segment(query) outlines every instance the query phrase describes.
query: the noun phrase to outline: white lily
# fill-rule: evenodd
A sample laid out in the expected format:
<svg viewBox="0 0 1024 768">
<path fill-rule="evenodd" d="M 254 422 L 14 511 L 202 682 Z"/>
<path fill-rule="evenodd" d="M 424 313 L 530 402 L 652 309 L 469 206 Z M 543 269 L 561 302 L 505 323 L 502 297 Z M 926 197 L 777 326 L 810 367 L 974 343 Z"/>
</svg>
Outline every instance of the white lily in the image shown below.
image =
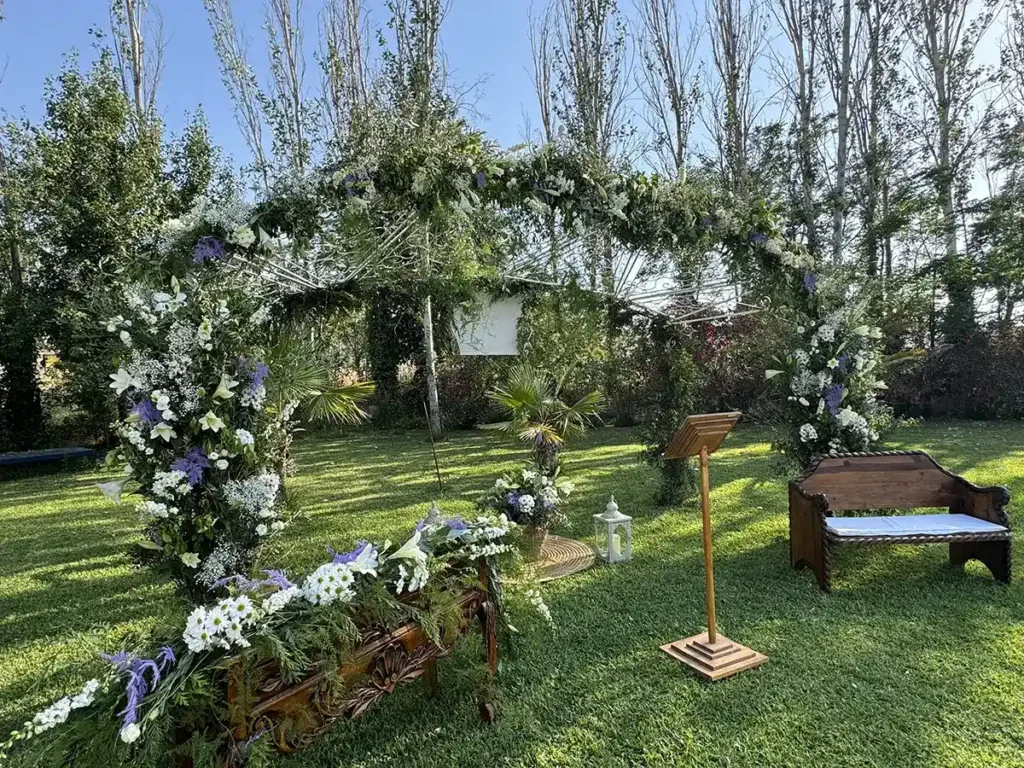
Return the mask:
<svg viewBox="0 0 1024 768">
<path fill-rule="evenodd" d="M 161 422 L 151 429 L 150 438 L 155 439 L 162 438 L 166 443 L 177 436 L 175 432 L 171 426 L 165 422 Z"/>
<path fill-rule="evenodd" d="M 231 390 L 238 386 L 239 382 L 230 377 L 228 374 L 222 374 L 217 388 L 213 395 L 215 399 L 227 400 L 235 395 Z"/>
<path fill-rule="evenodd" d="M 121 499 L 125 484 L 131 479 L 127 477 L 119 480 L 96 484 L 98 488 L 103 495 L 117 505 L 121 504 Z"/>
<path fill-rule="evenodd" d="M 419 546 L 421 535 L 421 531 L 416 531 L 410 539 L 406 543 L 386 559 L 391 560 L 399 559 L 422 563 L 426 563 L 427 559 L 427 555 Z"/>
<path fill-rule="evenodd" d="M 180 555 L 181 560 L 185 566 L 192 569 L 197 568 L 200 560 L 199 555 L 194 553 L 185 553 Z"/>
<path fill-rule="evenodd" d="M 765 371 L 765 379 L 771 379 L 775 377 L 784 373 L 785 372 L 781 370 L 769 369 Z"/>
<path fill-rule="evenodd" d="M 127 389 L 140 386 L 138 381 L 134 378 L 123 368 L 119 368 L 116 374 L 110 374 L 110 378 L 113 380 L 109 387 L 114 389 L 117 395 L 123 394 Z"/>
<path fill-rule="evenodd" d="M 225 422 L 215 415 L 212 411 L 208 411 L 205 415 L 200 418 L 199 423 L 203 431 L 204 430 L 218 432 L 226 426 Z"/>
<path fill-rule="evenodd" d="M 350 565 L 352 572 L 366 574 L 376 577 L 377 573 L 378 559 L 377 552 L 371 543 L 367 543 L 357 557 Z"/>
</svg>

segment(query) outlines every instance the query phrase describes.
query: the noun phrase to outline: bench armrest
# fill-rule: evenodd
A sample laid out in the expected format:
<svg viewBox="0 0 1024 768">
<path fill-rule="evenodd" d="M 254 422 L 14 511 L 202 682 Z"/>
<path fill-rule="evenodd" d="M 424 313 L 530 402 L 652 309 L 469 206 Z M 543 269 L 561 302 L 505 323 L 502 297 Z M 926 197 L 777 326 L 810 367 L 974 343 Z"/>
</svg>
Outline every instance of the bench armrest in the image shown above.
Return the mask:
<svg viewBox="0 0 1024 768">
<path fill-rule="evenodd" d="M 1007 488 L 999 486 L 987 487 L 978 487 L 961 477 L 957 477 L 957 488 L 958 500 L 956 506 L 951 508 L 950 512 L 965 514 L 1009 528 L 1009 522 L 1005 507 L 1009 504 L 1010 494 Z"/>
</svg>

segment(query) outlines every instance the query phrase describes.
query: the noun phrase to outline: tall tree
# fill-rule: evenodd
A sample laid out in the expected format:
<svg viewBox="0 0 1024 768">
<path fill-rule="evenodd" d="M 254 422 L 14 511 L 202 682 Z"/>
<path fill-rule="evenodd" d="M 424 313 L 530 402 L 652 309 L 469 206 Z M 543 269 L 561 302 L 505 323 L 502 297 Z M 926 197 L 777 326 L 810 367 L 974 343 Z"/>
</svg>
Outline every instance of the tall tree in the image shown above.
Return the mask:
<svg viewBox="0 0 1024 768">
<path fill-rule="evenodd" d="M 840 0 L 825 5 L 820 23 L 822 33 L 823 63 L 834 106 L 836 131 L 832 187 L 830 197 L 832 214 L 831 253 L 833 264 L 841 264 L 846 240 L 846 219 L 849 206 L 847 186 L 852 154 L 852 94 L 860 92 L 863 87 L 862 74 L 854 70 L 854 50 L 862 30 L 863 13 L 854 13 L 854 0 Z"/>
<path fill-rule="evenodd" d="M 0 132 L 0 392 L 0 451 L 32 448 L 40 442 L 43 429 L 43 414 L 39 384 L 36 372 L 37 349 L 35 327 L 37 319 L 37 307 L 26 279 L 25 253 L 28 249 L 30 234 L 27 229 L 30 202 L 33 197 L 32 183 L 37 167 L 31 153 L 31 139 L 23 126 L 8 121 Z"/>
<path fill-rule="evenodd" d="M 690 21 L 685 32 L 678 0 L 636 0 L 638 21 L 637 36 L 639 50 L 644 66 L 640 68 L 639 86 L 646 106 L 646 117 L 662 171 L 685 182 L 690 152 L 690 137 L 701 95 L 699 80 L 694 73 L 699 40 L 698 27 Z"/>
<path fill-rule="evenodd" d="M 306 66 L 303 44 L 302 0 L 265 0 L 265 22 L 271 79 L 270 93 L 263 93 L 263 107 L 271 126 L 275 153 L 292 176 L 300 177 L 306 172 L 311 155 L 311 141 L 308 131 L 310 118 L 304 86 Z"/>
<path fill-rule="evenodd" d="M 213 35 L 214 46 L 220 61 L 223 80 L 234 106 L 236 121 L 253 158 L 253 169 L 265 193 L 269 192 L 272 173 L 269 155 L 265 148 L 265 126 L 260 87 L 254 71 L 248 60 L 249 42 L 243 31 L 235 22 L 231 0 L 203 0 Z"/>
<path fill-rule="evenodd" d="M 547 143 L 555 142 L 556 135 L 555 113 L 553 104 L 554 82 L 554 62 L 553 23 L 557 8 L 554 4 L 547 4 L 541 14 L 534 16 L 531 8 L 530 23 L 530 38 L 533 82 L 540 114 L 542 140 Z"/>
<path fill-rule="evenodd" d="M 768 102 L 756 92 L 754 74 L 764 53 L 768 28 L 765 8 L 761 0 L 708 0 L 707 23 L 711 43 L 712 85 L 704 116 L 705 124 L 715 143 L 721 176 L 726 187 L 742 198 L 749 194 L 749 145 L 756 123 Z"/>
<path fill-rule="evenodd" d="M 337 152 L 344 144 L 353 127 L 365 113 L 370 96 L 371 81 L 368 16 L 362 0 L 326 0 L 320 15 L 320 45 L 319 62 L 322 70 L 323 114 L 332 151 Z"/>
<path fill-rule="evenodd" d="M 894 136 L 900 130 L 906 90 L 900 68 L 904 45 L 900 29 L 901 0 L 863 0 L 859 7 L 864 33 L 857 39 L 854 51 L 857 86 L 851 104 L 852 133 L 860 166 L 854 180 L 857 211 L 863 227 L 862 250 L 868 276 L 881 275 L 891 279 L 893 270 L 892 228 L 889 224 L 892 190 L 900 185 L 899 177 L 908 177 L 908 169 L 899 169 L 893 159 L 896 151 Z"/>
<path fill-rule="evenodd" d="M 789 44 L 793 65 L 779 61 L 780 76 L 794 113 L 794 153 L 797 164 L 798 208 L 808 249 L 816 255 L 819 251 L 817 190 L 820 186 L 818 137 L 820 122 L 820 98 L 819 45 L 821 41 L 821 10 L 816 0 L 776 0 L 771 6 Z"/>
<path fill-rule="evenodd" d="M 979 5 L 971 0 L 908 0 L 903 18 L 904 29 L 914 54 L 910 61 L 910 71 L 922 97 L 918 135 L 930 167 L 932 194 L 939 215 L 944 251 L 941 272 L 948 304 L 943 315 L 943 332 L 947 341 L 956 342 L 965 339 L 975 325 L 974 283 L 971 260 L 962 254 L 959 246 L 958 223 L 974 166 L 985 121 L 978 114 L 978 102 L 989 82 L 989 73 L 976 60 L 977 53 L 996 16 L 998 0 L 985 0 Z"/>
<path fill-rule="evenodd" d="M 630 88 L 630 76 L 625 25 L 615 0 L 552 0 L 556 3 L 551 15 L 554 31 L 553 65 L 556 81 L 553 97 L 553 109 L 572 147 L 596 170 L 607 171 L 616 159 L 628 156 L 632 148 L 626 145 L 631 132 L 626 109 Z"/>
<path fill-rule="evenodd" d="M 162 73 L 166 39 L 164 35 L 162 17 L 156 5 L 150 0 L 111 0 L 110 9 L 111 28 L 115 42 L 114 52 L 122 89 L 132 108 L 132 125 L 137 132 L 147 129 L 156 118 L 156 95 Z"/>
</svg>

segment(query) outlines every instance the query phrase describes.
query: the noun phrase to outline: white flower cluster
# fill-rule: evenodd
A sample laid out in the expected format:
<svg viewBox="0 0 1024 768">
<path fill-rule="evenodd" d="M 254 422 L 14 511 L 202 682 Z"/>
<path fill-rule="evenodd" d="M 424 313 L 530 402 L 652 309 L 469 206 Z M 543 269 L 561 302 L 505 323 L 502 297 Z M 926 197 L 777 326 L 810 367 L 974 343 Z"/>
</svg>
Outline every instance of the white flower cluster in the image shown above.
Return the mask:
<svg viewBox="0 0 1024 768">
<path fill-rule="evenodd" d="M 24 727 L 27 734 L 32 735 L 38 735 L 50 729 L 67 721 L 72 711 L 86 707 L 92 704 L 96 693 L 100 686 L 99 680 L 92 679 L 85 684 L 80 693 L 73 696 L 67 696 L 60 699 L 47 708 L 37 713 L 31 721 L 25 723 Z"/>
<path fill-rule="evenodd" d="M 194 609 L 188 618 L 183 638 L 190 651 L 196 653 L 217 648 L 229 649 L 233 646 L 247 648 L 250 644 L 243 635 L 243 631 L 253 625 L 258 618 L 256 608 L 249 597 L 242 595 L 220 601 L 210 609 L 201 606 Z"/>
<path fill-rule="evenodd" d="M 151 518 L 161 518 L 166 519 L 171 515 L 178 514 L 179 508 L 159 502 L 148 500 L 137 505 L 136 510 L 145 521 Z"/>
<path fill-rule="evenodd" d="M 238 547 L 228 539 L 219 543 L 209 555 L 203 560 L 202 567 L 195 578 L 202 584 L 212 587 L 215 582 L 228 574 L 235 573 L 238 569 L 238 564 L 241 558 Z"/>
<path fill-rule="evenodd" d="M 818 439 L 818 435 L 817 431 L 813 425 L 809 423 L 804 423 L 799 429 L 799 435 L 802 442 L 812 442 Z"/>
<path fill-rule="evenodd" d="M 512 527 L 516 525 L 503 514 L 496 518 L 483 516 L 468 524 L 466 530 L 462 532 L 459 538 L 461 554 L 470 559 L 486 558 L 507 552 L 511 550 L 511 545 L 502 541 Z"/>
<path fill-rule="evenodd" d="M 840 410 L 836 416 L 837 420 L 842 427 L 849 428 L 863 436 L 867 436 L 869 432 L 869 426 L 867 420 L 860 414 L 855 411 L 851 408 L 847 407 Z"/>
<path fill-rule="evenodd" d="M 302 586 L 302 595 L 310 603 L 316 605 L 329 605 L 338 601 L 347 602 L 351 600 L 354 595 L 354 576 L 350 567 L 343 563 L 328 563 L 321 566 L 306 578 Z"/>
<path fill-rule="evenodd" d="M 251 210 L 243 201 L 234 199 L 215 206 L 207 196 L 197 198 L 192 208 L 179 218 L 167 220 L 160 226 L 156 246 L 159 253 L 166 254 L 175 248 L 184 236 L 191 236 L 195 229 L 202 225 L 219 228 L 227 233 L 227 240 L 246 248 L 256 240 L 250 225 Z"/>
<path fill-rule="evenodd" d="M 278 516 L 274 508 L 280 485 L 280 478 L 277 474 L 270 472 L 265 472 L 240 481 L 232 480 L 225 484 L 224 489 L 225 499 L 231 504 L 240 508 L 254 517 L 266 519 L 272 519 Z"/>
<path fill-rule="evenodd" d="M 269 616 L 277 613 L 290 603 L 294 599 L 301 594 L 299 587 L 293 585 L 285 589 L 280 590 L 271 594 L 263 600 L 260 608 L 262 615 Z"/>
<path fill-rule="evenodd" d="M 539 591 L 535 589 L 530 589 L 524 594 L 541 617 L 550 625 L 555 625 L 550 611 L 543 599 Z"/>
<path fill-rule="evenodd" d="M 425 562 L 412 562 L 411 568 L 402 563 L 398 567 L 399 578 L 396 582 L 396 594 L 401 594 L 404 592 L 414 592 L 423 588 L 429 579 L 429 570 Z"/>
<path fill-rule="evenodd" d="M 191 488 L 187 481 L 187 477 L 184 472 L 173 470 L 175 471 L 157 472 L 155 473 L 152 485 L 153 494 L 159 498 L 173 499 L 177 496 L 184 495 L 190 492 Z"/>
</svg>

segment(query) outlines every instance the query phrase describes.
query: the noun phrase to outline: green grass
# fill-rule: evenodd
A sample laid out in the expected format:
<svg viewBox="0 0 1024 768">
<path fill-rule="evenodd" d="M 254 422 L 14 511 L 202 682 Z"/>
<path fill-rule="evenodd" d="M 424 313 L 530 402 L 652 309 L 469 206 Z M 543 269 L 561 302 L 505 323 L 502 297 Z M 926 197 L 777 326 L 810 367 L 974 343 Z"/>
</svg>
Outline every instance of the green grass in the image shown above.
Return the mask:
<svg viewBox="0 0 1024 768">
<path fill-rule="evenodd" d="M 1001 587 L 976 563 L 959 572 L 947 566 L 944 546 L 873 548 L 839 552 L 831 597 L 820 593 L 810 572 L 789 569 L 785 482 L 772 472 L 766 433 L 741 427 L 712 460 L 718 610 L 722 632 L 770 656 L 768 665 L 721 684 L 705 684 L 659 652 L 659 645 L 703 629 L 703 584 L 699 516 L 692 505 L 663 511 L 651 505 L 655 478 L 637 459 L 631 432 L 613 429 L 598 430 L 569 452 L 565 472 L 578 483 L 566 534 L 585 537 L 611 492 L 635 522 L 634 560 L 614 567 L 599 567 L 545 588 L 558 627 L 529 634 L 514 654 L 504 654 L 499 679 L 502 718 L 495 728 L 479 724 L 465 653 L 442 664 L 442 694 L 429 701 L 418 684 L 402 690 L 361 721 L 340 724 L 301 756 L 280 760 L 286 766 L 708 766 L 1024 766 L 1024 586 Z M 0 727 L 6 727 L 82 681 L 91 654 L 131 631 L 144 631 L 175 606 L 169 589 L 129 566 L 121 553 L 137 529 L 132 511 L 111 509 L 92 486 L 102 475 L 82 471 L 0 483 Z M 302 570 L 323 561 L 323 545 L 342 546 L 362 536 L 399 538 L 426 509 L 437 492 L 426 435 L 361 433 L 338 439 L 312 438 L 296 446 L 299 475 L 290 482 L 303 497 L 308 517 L 291 529 L 267 560 Z M 936 423 L 896 432 L 891 447 L 926 449 L 948 467 L 981 484 L 1005 484 L 1024 501 L 1024 428 L 1019 424 Z M 493 477 L 525 456 L 493 434 L 459 434 L 439 447 L 446 511 L 465 514 Z M 1024 523 L 1011 504 L 1011 520 Z"/>
</svg>

